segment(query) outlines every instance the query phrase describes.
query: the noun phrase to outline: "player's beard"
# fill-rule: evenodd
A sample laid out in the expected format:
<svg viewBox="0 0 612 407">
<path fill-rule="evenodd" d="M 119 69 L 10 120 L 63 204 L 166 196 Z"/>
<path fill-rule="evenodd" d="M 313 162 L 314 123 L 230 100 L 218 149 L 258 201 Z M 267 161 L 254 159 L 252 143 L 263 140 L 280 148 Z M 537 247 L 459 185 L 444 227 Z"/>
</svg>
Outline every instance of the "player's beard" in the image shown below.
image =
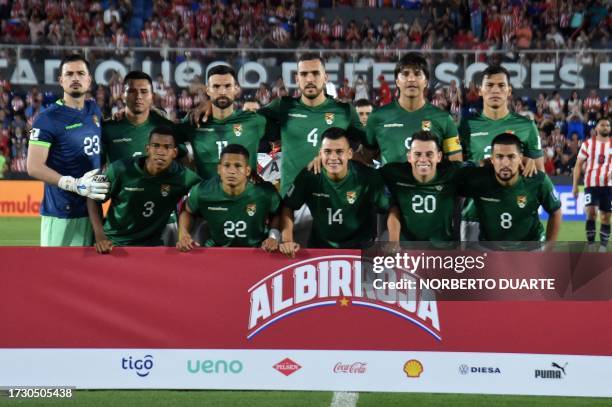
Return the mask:
<svg viewBox="0 0 612 407">
<path fill-rule="evenodd" d="M 219 108 L 220 109 L 226 109 L 232 105 L 233 104 L 233 100 L 226 96 L 222 96 L 212 100 L 212 104 Z"/>
<path fill-rule="evenodd" d="M 513 173 L 511 168 L 505 167 L 507 168 L 503 168 L 498 172 L 496 174 L 499 179 L 503 181 L 508 181 L 514 178 L 518 173 L 518 171 L 514 172 Z M 508 171 L 502 173 L 502 171 L 507 169 Z M 510 175 L 505 175 L 508 174 Z"/>
<path fill-rule="evenodd" d="M 319 88 L 316 87 L 316 85 L 312 85 L 304 88 L 301 93 L 307 98 L 310 99 L 316 99 L 323 91 L 323 87 Z M 306 93 L 307 88 L 308 89 L 312 89 L 313 87 L 316 91 L 315 94 L 310 94 Z"/>
<path fill-rule="evenodd" d="M 79 91 L 71 91 L 67 93 L 73 98 L 76 99 L 83 97 L 85 94 L 85 92 Z"/>
</svg>

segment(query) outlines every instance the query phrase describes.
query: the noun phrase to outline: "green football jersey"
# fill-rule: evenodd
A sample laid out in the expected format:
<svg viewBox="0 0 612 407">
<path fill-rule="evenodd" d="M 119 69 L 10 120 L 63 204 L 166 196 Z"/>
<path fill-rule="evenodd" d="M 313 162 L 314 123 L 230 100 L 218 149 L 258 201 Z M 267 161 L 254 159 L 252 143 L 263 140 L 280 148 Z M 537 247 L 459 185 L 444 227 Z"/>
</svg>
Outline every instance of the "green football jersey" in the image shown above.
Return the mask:
<svg viewBox="0 0 612 407">
<path fill-rule="evenodd" d="M 437 166 L 436 174 L 433 179 L 425 183 L 419 182 L 413 175 L 411 165 L 407 163 L 393 163 L 385 165 L 380 171 L 391 194 L 393 204 L 398 207 L 401 215 L 401 227 L 400 240 L 405 241 L 453 241 L 452 224 L 455 200 L 460 180 L 463 176 L 465 169 L 461 163 L 451 162 L 443 162 Z"/>
<path fill-rule="evenodd" d="M 115 161 L 146 154 L 145 147 L 148 142 L 150 132 L 157 126 L 164 125 L 173 127 L 174 123 L 151 110 L 148 120 L 138 125 L 133 125 L 125 118 L 120 121 L 105 120 L 102 125 L 102 138 L 103 152 L 107 163 L 111 163 Z"/>
<path fill-rule="evenodd" d="M 459 127 L 459 132 L 465 159 L 476 162 L 477 163 L 491 156 L 491 144 L 494 138 L 499 134 L 507 132 L 515 134 L 522 142 L 524 155 L 530 158 L 536 159 L 542 156 L 541 142 L 537 128 L 533 121 L 523 116 L 513 113 L 509 113 L 506 117 L 496 120 L 492 120 L 481 114 L 470 117 L 463 118 Z M 462 214 L 462 218 L 467 221 L 477 222 L 478 220 L 472 200 L 467 200 Z"/>
<path fill-rule="evenodd" d="M 513 186 L 505 187 L 498 183 L 492 166 L 476 168 L 470 168 L 463 178 L 462 193 L 466 196 L 473 198 L 480 224 L 480 240 L 493 241 L 545 241 L 544 229 L 539 219 L 538 210 L 541 205 L 547 213 L 551 214 L 561 207 L 560 201 L 554 194 L 554 186 L 546 174 L 538 172 L 536 176 L 529 178 L 521 176 Z"/>
<path fill-rule="evenodd" d="M 383 164 L 398 162 L 402 163 L 407 161 L 406 155 L 409 150 L 412 136 L 417 131 L 430 131 L 438 137 L 445 155 L 450 155 L 461 152 L 461 146 L 459 140 L 457 128 L 449 113 L 427 103 L 420 109 L 410 112 L 401 107 L 396 99 L 391 103 L 375 110 L 368 119 L 367 126 L 367 144 L 375 148 L 379 148 Z"/>
<path fill-rule="evenodd" d="M 194 172 L 174 162 L 168 171 L 158 176 L 150 176 L 144 168 L 145 157 L 138 157 L 116 161 L 107 167 L 106 174 L 111 184 L 110 194 L 111 202 L 104 225 L 104 232 L 115 245 L 144 246 L 162 245 L 161 236 L 169 216 L 176 208 L 178 202 L 195 185 L 202 180 Z"/>
<path fill-rule="evenodd" d="M 331 98 L 327 98 L 322 104 L 315 107 L 310 107 L 303 104 L 299 98 L 284 97 L 275 100 L 258 111 L 276 125 L 280 136 L 282 148 L 281 189 L 281 195 L 284 195 L 299 172 L 318 154 L 321 144 L 321 136 L 326 129 L 333 127 L 338 127 L 346 130 L 350 138 L 355 141 L 361 142 L 365 141 L 365 134 L 364 129 L 359 120 L 356 110 L 352 105 L 335 101 Z M 271 133 L 271 137 L 279 134 Z"/>
<path fill-rule="evenodd" d="M 201 216 L 207 223 L 207 227 L 210 237 L 205 243 L 205 247 L 259 247 L 267 237 L 269 218 L 278 212 L 280 204 L 280 196 L 272 184 L 266 182 L 255 184 L 249 182 L 244 192 L 237 196 L 230 196 L 223 191 L 219 178 L 212 178 L 197 185 L 189 193 L 188 204 L 189 210 L 194 214 Z"/>
<path fill-rule="evenodd" d="M 313 218 L 313 223 L 308 246 L 316 248 L 358 248 L 375 238 L 374 208 L 382 212 L 387 211 L 389 207 L 389 200 L 385 193 L 384 182 L 376 171 L 357 162 L 349 161 L 349 172 L 345 178 L 337 182 L 330 180 L 323 169 L 322 173 L 316 175 L 304 168 L 298 175 L 284 198 L 284 203 L 289 207 L 297 211 L 304 203 L 308 206 Z"/>
<path fill-rule="evenodd" d="M 199 175 L 206 180 L 217 176 L 217 167 L 222 149 L 229 144 L 239 144 L 243 146 L 249 151 L 250 159 L 249 164 L 254 172 L 257 168 L 257 154 L 260 141 L 266 133 L 266 119 L 256 113 L 240 110 L 236 110 L 227 118 L 220 120 L 211 117 L 206 123 L 197 128 L 188 124 L 183 124 L 182 128 L 185 133 L 185 139 L 191 143 L 193 150 L 195 164 Z"/>
</svg>

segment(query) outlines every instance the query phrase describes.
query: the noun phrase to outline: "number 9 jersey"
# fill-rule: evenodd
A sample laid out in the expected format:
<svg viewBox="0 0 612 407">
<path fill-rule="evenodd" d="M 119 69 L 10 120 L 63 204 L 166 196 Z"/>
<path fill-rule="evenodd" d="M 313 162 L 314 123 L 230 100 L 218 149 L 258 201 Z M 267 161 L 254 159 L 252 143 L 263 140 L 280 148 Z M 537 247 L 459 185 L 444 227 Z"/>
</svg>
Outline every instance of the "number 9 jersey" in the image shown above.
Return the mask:
<svg viewBox="0 0 612 407">
<path fill-rule="evenodd" d="M 79 110 L 65 106 L 62 100 L 58 100 L 39 114 L 34 122 L 30 134 L 30 144 L 49 148 L 49 152 L 46 165 L 62 175 L 78 178 L 88 171 L 101 167 L 101 113 L 95 102 L 87 99 L 83 109 Z M 71 192 L 65 191 L 54 185 L 45 184 L 45 189 L 43 201 L 41 208 L 41 215 L 62 218 L 75 218 L 88 216 L 85 198 Z"/>
</svg>

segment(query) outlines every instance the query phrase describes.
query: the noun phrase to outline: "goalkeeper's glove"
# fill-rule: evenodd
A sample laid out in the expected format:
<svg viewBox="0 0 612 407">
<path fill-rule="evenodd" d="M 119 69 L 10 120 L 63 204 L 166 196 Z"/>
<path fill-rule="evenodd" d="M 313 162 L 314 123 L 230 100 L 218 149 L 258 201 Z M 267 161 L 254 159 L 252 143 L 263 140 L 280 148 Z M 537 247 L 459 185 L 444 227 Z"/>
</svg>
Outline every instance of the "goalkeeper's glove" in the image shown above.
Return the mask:
<svg viewBox="0 0 612 407">
<path fill-rule="evenodd" d="M 101 201 L 104 200 L 109 190 L 110 184 L 105 175 L 98 175 L 100 169 L 96 169 L 86 173 L 81 177 L 76 179 L 71 176 L 62 176 L 58 183 L 58 187 L 64 190 L 72 192 L 88 198 Z"/>
</svg>

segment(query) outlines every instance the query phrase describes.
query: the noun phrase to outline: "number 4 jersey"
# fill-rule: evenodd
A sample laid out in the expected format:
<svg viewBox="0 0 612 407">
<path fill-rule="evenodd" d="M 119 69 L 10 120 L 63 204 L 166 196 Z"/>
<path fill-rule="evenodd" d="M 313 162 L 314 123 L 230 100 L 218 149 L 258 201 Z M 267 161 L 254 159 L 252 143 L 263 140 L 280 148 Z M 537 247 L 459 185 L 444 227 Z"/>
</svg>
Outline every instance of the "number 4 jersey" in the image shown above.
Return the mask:
<svg viewBox="0 0 612 407">
<path fill-rule="evenodd" d="M 171 212 L 176 209 L 177 203 L 195 185 L 202 180 L 194 172 L 175 162 L 171 166 L 165 173 L 155 176 L 149 175 L 144 168 L 146 157 L 138 157 L 116 161 L 108 166 L 106 174 L 111 184 L 110 196 L 111 204 L 104 225 L 104 231 L 108 238 L 116 245 L 129 246 L 152 246 L 161 245 L 161 235 Z"/>
<path fill-rule="evenodd" d="M 62 175 L 78 178 L 90 170 L 100 167 L 101 161 L 101 130 L 100 126 L 101 118 L 101 113 L 95 102 L 90 100 L 85 101 L 84 109 L 79 110 L 65 106 L 62 100 L 59 100 L 39 114 L 34 122 L 30 135 L 30 145 L 35 145 L 50 149 L 46 165 Z M 63 190 L 56 186 L 45 183 L 45 188 L 43 202 L 41 208 L 41 215 L 62 218 L 75 218 L 87 216 L 86 199 L 79 195 Z"/>
</svg>

